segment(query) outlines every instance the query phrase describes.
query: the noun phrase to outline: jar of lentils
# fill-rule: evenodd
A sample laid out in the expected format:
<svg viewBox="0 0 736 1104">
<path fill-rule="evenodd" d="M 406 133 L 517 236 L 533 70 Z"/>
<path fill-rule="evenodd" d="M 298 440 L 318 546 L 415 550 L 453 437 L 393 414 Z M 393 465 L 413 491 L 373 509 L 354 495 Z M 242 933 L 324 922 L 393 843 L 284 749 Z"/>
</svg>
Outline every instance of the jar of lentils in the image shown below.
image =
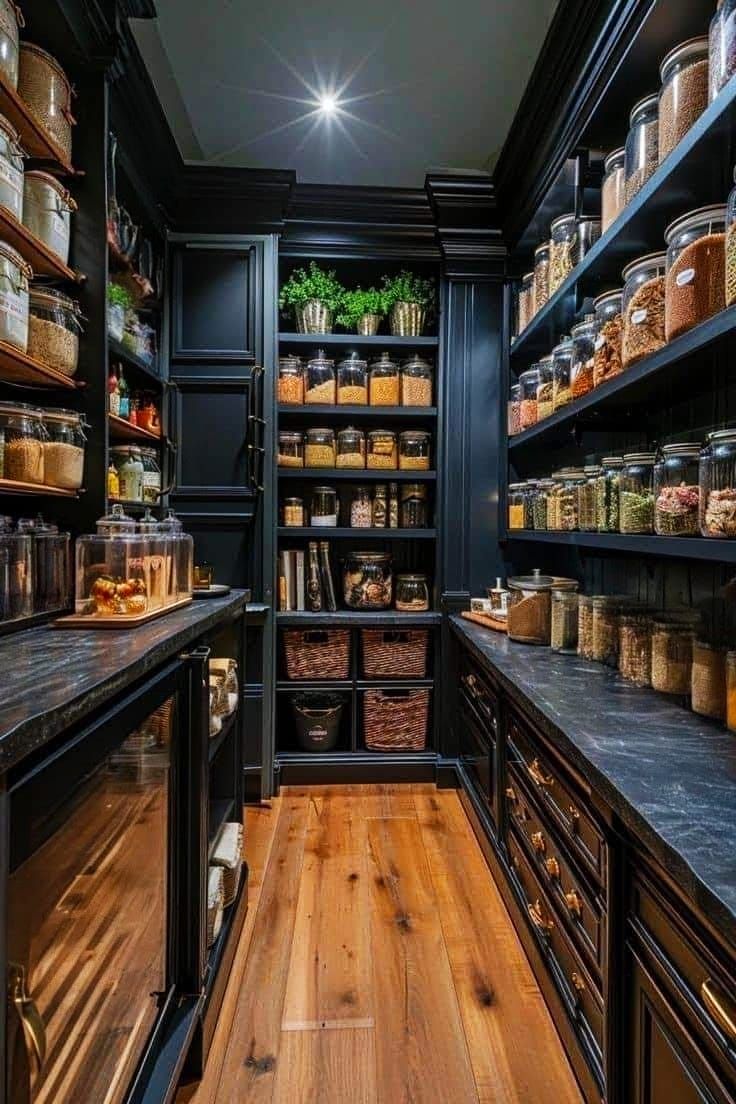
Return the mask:
<svg viewBox="0 0 736 1104">
<path fill-rule="evenodd" d="M 584 478 L 578 487 L 578 528 L 584 532 L 597 532 L 597 481 L 602 468 L 596 464 L 584 466 Z"/>
<path fill-rule="evenodd" d="M 619 531 L 624 534 L 646 534 L 654 532 L 654 499 L 653 480 L 655 453 L 626 453 L 619 483 L 620 493 L 620 506 Z"/>
<path fill-rule="evenodd" d="M 700 507 L 700 529 L 702 536 L 710 538 L 729 539 L 736 537 L 736 427 L 713 432 L 708 435 L 705 448 L 701 452 L 699 464 Z"/>
<path fill-rule="evenodd" d="M 660 165 L 691 128 L 709 104 L 709 67 L 708 63 L 709 43 L 707 37 L 690 39 L 669 52 L 661 63 L 660 74 L 662 84 L 659 101 L 658 144 L 658 156 Z"/>
<path fill-rule="evenodd" d="M 571 337 L 565 336 L 553 350 L 553 408 L 555 412 L 568 404 L 572 401 L 572 394 L 570 378 L 573 353 L 573 342 Z"/>
<path fill-rule="evenodd" d="M 597 531 L 603 533 L 619 533 L 619 487 L 620 477 L 623 466 L 623 457 L 603 457 L 600 471 L 596 481 L 596 505 Z"/>
<path fill-rule="evenodd" d="M 645 612 L 627 613 L 621 615 L 619 619 L 619 670 L 623 678 L 639 686 L 649 686 L 651 682 L 651 617 Z"/>
<path fill-rule="evenodd" d="M 673 222 L 664 233 L 667 247 L 667 267 L 665 293 L 665 334 L 668 342 L 724 309 L 726 304 L 725 277 L 726 208 L 721 204 L 699 209 Z"/>
<path fill-rule="evenodd" d="M 654 469 L 655 523 L 655 533 L 664 536 L 693 536 L 699 534 L 699 501 L 700 495 L 698 477 L 700 445 L 689 443 L 663 445 L 658 451 Z"/>
<path fill-rule="evenodd" d="M 580 398 L 588 394 L 594 387 L 595 324 L 594 315 L 588 315 L 583 321 L 572 327 L 573 355 L 570 375 L 572 396 L 573 400 Z"/>
</svg>

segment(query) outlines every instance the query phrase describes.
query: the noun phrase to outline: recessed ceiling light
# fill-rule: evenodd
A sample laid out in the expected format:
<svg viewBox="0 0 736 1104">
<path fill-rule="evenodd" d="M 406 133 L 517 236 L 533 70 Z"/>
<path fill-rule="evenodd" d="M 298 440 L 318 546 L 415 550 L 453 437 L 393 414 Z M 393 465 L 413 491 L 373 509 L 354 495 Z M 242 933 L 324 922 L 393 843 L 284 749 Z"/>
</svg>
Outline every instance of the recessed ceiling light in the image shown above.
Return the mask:
<svg viewBox="0 0 736 1104">
<path fill-rule="evenodd" d="M 319 100 L 319 110 L 326 115 L 331 115 L 335 113 L 338 107 L 337 99 L 332 93 L 326 93 L 321 96 Z"/>
</svg>

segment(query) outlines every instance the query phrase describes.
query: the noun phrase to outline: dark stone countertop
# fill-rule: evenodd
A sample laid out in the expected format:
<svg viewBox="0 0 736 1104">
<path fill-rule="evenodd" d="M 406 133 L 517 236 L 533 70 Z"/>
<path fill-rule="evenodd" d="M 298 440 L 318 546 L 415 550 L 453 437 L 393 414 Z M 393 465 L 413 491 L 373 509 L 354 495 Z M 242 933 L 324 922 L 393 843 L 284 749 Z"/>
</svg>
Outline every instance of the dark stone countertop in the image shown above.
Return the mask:
<svg viewBox="0 0 736 1104">
<path fill-rule="evenodd" d="M 108 700 L 222 622 L 236 617 L 245 607 L 246 592 L 235 590 L 225 597 L 192 603 L 136 629 L 104 630 L 60 630 L 45 625 L 0 638 L 0 771 L 5 771 Z"/>
<path fill-rule="evenodd" d="M 702 718 L 655 691 L 633 687 L 609 667 L 511 641 L 507 637 L 453 615 L 450 620 L 455 632 L 468 644 L 472 653 L 491 670 L 503 687 L 525 707 L 549 739 L 642 842 L 699 909 L 736 945 L 736 737 L 719 724 Z"/>
</svg>

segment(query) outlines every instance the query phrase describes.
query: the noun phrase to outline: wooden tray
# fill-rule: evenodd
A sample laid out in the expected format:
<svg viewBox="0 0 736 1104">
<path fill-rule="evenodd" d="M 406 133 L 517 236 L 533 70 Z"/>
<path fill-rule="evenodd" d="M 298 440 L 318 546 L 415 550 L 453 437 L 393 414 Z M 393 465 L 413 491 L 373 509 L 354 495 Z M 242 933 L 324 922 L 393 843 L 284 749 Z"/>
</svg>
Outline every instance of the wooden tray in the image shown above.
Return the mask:
<svg viewBox="0 0 736 1104">
<path fill-rule="evenodd" d="M 507 628 L 506 621 L 498 620 L 489 615 L 470 611 L 462 611 L 461 616 L 465 619 L 489 629 L 500 632 L 507 633 Z"/>
<path fill-rule="evenodd" d="M 59 618 L 52 622 L 52 627 L 62 629 L 129 629 L 138 627 L 187 605 L 191 603 L 192 598 L 185 598 L 169 606 L 132 617 L 104 617 L 96 615 L 71 615 Z"/>
</svg>

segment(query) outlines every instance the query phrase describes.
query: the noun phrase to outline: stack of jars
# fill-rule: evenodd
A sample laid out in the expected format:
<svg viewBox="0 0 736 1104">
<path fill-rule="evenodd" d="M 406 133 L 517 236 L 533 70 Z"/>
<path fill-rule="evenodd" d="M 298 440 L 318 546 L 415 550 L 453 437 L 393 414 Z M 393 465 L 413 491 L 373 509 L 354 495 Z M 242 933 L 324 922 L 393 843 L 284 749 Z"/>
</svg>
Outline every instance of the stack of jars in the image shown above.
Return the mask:
<svg viewBox="0 0 736 1104">
<path fill-rule="evenodd" d="M 69 606 L 71 597 L 70 534 L 60 531 L 57 525 L 46 521 L 39 515 L 33 519 L 19 519 L 16 525 L 9 517 L 0 517 L 0 623 L 19 620 L 41 614 L 63 610 Z"/>
<path fill-rule="evenodd" d="M 110 447 L 110 465 L 108 471 L 108 497 L 113 500 L 119 500 L 130 503 L 144 503 L 149 505 L 158 505 L 162 492 L 162 475 L 157 448 L 132 445 Z"/>
<path fill-rule="evenodd" d="M 317 427 L 302 431 L 286 430 L 278 433 L 278 467 L 372 470 L 405 470 L 428 471 L 431 466 L 431 434 L 424 430 L 406 430 L 397 435 L 393 430 L 377 429 L 366 432 L 349 426 L 337 431 L 328 427 Z"/>
<path fill-rule="evenodd" d="M 20 483 L 46 486 L 75 492 L 82 488 L 86 440 L 84 417 L 77 412 L 63 409 L 40 409 L 24 403 L 1 402 L 0 407 L 0 479 Z"/>
<path fill-rule="evenodd" d="M 519 336 L 562 285 L 587 254 L 601 235 L 601 220 L 587 216 L 577 216 L 573 213 L 563 215 L 553 221 L 550 227 L 550 239 L 537 246 L 534 252 L 534 270 L 522 276 L 516 295 L 514 320 L 514 334 Z"/>
<path fill-rule="evenodd" d="M 432 365 L 417 354 L 400 364 L 386 351 L 370 365 L 354 351 L 337 363 L 326 355 L 324 350 L 319 350 L 304 363 L 297 355 L 288 355 L 280 357 L 277 387 L 277 400 L 281 405 L 301 405 L 406 406 L 427 408 L 432 406 L 434 389 Z"/>
</svg>

